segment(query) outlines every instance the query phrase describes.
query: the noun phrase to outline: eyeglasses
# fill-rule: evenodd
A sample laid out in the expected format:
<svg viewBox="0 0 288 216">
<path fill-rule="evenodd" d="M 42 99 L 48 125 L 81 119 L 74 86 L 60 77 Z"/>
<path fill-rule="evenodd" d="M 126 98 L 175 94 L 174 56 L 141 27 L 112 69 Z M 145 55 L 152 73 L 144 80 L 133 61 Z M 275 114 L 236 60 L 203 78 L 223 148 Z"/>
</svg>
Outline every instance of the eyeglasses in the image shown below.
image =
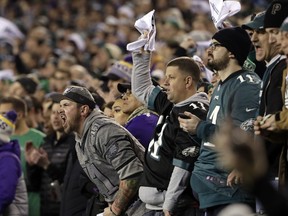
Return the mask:
<svg viewBox="0 0 288 216">
<path fill-rule="evenodd" d="M 224 46 L 222 44 L 215 42 L 214 42 L 210 44 L 209 47 L 213 52 L 217 47 Z"/>
</svg>

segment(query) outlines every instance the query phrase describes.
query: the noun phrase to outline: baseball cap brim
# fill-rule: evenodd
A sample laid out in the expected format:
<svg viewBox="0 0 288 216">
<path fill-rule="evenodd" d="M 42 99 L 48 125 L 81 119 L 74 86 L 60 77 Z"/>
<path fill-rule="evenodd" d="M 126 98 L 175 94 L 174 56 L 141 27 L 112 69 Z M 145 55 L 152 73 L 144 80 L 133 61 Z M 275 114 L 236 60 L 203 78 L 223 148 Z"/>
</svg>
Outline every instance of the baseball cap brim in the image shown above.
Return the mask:
<svg viewBox="0 0 288 216">
<path fill-rule="evenodd" d="M 129 83 L 119 83 L 117 86 L 118 91 L 121 93 L 125 93 L 128 89 L 131 90 L 131 84 Z"/>
<path fill-rule="evenodd" d="M 264 24 L 262 22 L 258 21 L 251 21 L 251 22 L 244 24 L 241 26 L 243 29 L 248 29 L 253 30 L 260 29 L 264 29 Z"/>
<path fill-rule="evenodd" d="M 63 100 L 68 100 L 73 101 L 80 104 L 87 105 L 92 109 L 94 109 L 96 105 L 95 101 L 92 101 L 81 95 L 75 92 L 69 92 L 65 94 L 66 95 L 59 93 L 54 93 L 54 94 L 50 96 L 53 101 L 59 103 Z"/>
<path fill-rule="evenodd" d="M 265 12 L 262 12 L 258 14 L 253 18 L 253 20 L 247 23 L 242 25 L 241 27 L 244 29 L 257 30 L 264 29 L 264 22 Z"/>
<path fill-rule="evenodd" d="M 64 94 L 57 93 L 53 93 L 53 94 L 49 96 L 54 102 L 59 103 L 61 102 L 59 101 L 65 100 L 63 99 L 70 100 L 74 101 L 74 100 L 68 97 L 63 95 Z"/>
</svg>

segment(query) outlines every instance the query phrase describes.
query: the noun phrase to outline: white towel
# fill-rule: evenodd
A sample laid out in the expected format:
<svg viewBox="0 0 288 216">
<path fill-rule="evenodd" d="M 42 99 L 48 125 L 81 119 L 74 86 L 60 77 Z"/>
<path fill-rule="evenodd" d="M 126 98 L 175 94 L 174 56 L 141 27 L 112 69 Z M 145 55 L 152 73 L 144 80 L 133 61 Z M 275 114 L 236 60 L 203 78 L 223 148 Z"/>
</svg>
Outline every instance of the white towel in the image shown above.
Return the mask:
<svg viewBox="0 0 288 216">
<path fill-rule="evenodd" d="M 225 0 L 227 1 L 219 0 L 209 0 L 209 1 L 211 12 L 212 19 L 216 28 L 219 29 L 223 28 L 223 21 L 229 17 L 232 16 L 237 13 L 241 10 L 241 5 L 239 1 L 231 0 Z"/>
<path fill-rule="evenodd" d="M 25 36 L 24 35 L 17 26 L 17 25 L 12 22 L 6 18 L 0 17 L 0 36 L 1 40 L 3 38 L 10 41 L 14 41 L 14 39 L 24 39 Z"/>
<path fill-rule="evenodd" d="M 14 74 L 13 70 L 9 69 L 3 69 L 5 70 L 0 70 L 0 80 L 13 80 L 14 76 Z"/>
<path fill-rule="evenodd" d="M 155 44 L 156 28 L 154 14 L 155 10 L 152 10 L 141 18 L 136 21 L 134 25 L 137 30 L 141 33 L 141 35 L 137 41 L 132 42 L 128 44 L 127 45 L 126 49 L 129 51 L 140 51 L 140 50 L 144 45 L 144 50 L 154 51 L 155 49 Z"/>
</svg>

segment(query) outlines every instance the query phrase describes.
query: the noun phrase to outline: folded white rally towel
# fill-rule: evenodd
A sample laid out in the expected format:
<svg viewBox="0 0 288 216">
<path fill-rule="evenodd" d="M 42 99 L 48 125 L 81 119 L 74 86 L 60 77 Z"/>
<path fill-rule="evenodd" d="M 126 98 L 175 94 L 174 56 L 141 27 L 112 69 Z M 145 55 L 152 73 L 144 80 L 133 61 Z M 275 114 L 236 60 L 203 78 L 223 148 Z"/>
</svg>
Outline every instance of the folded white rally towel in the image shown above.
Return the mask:
<svg viewBox="0 0 288 216">
<path fill-rule="evenodd" d="M 223 21 L 229 17 L 232 16 L 237 13 L 241 10 L 241 5 L 239 1 L 235 0 L 228 0 L 224 1 L 222 0 L 209 0 L 209 1 L 211 12 L 212 19 L 216 28 L 219 29 L 223 28 Z"/>
<path fill-rule="evenodd" d="M 141 33 L 141 35 L 137 41 L 132 42 L 128 44 L 127 45 L 126 49 L 129 51 L 140 51 L 140 50 L 144 45 L 144 50 L 154 51 L 155 49 L 155 44 L 156 28 L 154 14 L 155 10 L 152 10 L 141 18 L 136 21 L 134 25 L 137 30 Z"/>
<path fill-rule="evenodd" d="M 10 41 L 13 41 L 15 39 L 24 39 L 25 36 L 24 35 L 17 26 L 16 24 L 15 24 L 11 21 L 5 18 L 1 17 L 0 18 L 0 38 L 6 39 Z"/>
</svg>

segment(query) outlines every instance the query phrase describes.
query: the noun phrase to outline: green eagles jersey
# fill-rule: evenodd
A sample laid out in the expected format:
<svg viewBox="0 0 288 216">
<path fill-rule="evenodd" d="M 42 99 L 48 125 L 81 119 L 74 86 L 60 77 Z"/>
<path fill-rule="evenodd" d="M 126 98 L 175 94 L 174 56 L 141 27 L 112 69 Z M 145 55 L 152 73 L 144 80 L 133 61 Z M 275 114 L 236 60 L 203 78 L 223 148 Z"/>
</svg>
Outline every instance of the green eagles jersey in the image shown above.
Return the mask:
<svg viewBox="0 0 288 216">
<path fill-rule="evenodd" d="M 224 204 L 234 202 L 252 202 L 253 198 L 238 187 L 237 186 L 233 188 L 226 186 L 227 177 L 231 171 L 226 170 L 217 163 L 218 156 L 215 150 L 215 146 L 210 139 L 213 134 L 209 134 L 207 131 L 211 131 L 213 133 L 217 127 L 221 126 L 222 122 L 228 117 L 230 117 L 235 125 L 240 127 L 244 130 L 247 131 L 253 128 L 253 121 L 259 108 L 261 81 L 256 73 L 242 70 L 230 75 L 224 82 L 220 81 L 216 87 L 212 95 L 209 109 L 206 121 L 199 124 L 197 130 L 197 134 L 202 140 L 200 155 L 195 165 L 191 180 L 192 188 L 198 193 L 200 201 L 201 208 Z"/>
</svg>

